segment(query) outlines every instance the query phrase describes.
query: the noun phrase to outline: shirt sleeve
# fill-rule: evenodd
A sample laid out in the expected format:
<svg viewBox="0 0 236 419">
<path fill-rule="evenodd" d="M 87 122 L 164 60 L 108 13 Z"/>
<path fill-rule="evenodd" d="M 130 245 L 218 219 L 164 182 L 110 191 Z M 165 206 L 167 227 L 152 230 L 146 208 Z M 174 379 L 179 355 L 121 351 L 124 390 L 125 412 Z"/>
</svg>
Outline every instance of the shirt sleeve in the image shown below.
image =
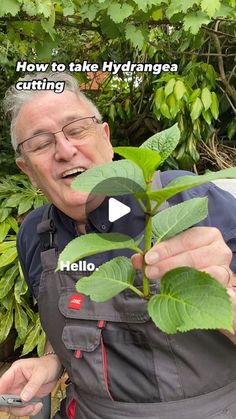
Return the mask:
<svg viewBox="0 0 236 419">
<path fill-rule="evenodd" d="M 206 219 L 197 224 L 200 226 L 210 226 L 218 228 L 221 232 L 225 242 L 230 248 L 233 254 L 232 261 L 230 266 L 233 271 L 236 272 L 236 198 L 231 194 L 220 188 L 213 183 L 208 183 L 197 187 L 191 188 L 176 195 L 169 200 L 170 205 L 174 205 L 189 199 L 197 197 L 201 197 L 208 196 L 208 215 Z M 162 184 L 164 188 L 170 181 L 180 176 L 193 175 L 192 173 L 184 171 L 178 171 L 173 170 L 169 171 L 163 172 L 161 174 Z"/>
<path fill-rule="evenodd" d="M 211 183 L 207 191 L 207 194 L 209 202 L 208 209 L 209 209 L 207 221 L 208 225 L 214 226 L 220 230 L 226 243 L 230 248 L 233 254 L 232 262 L 230 266 L 233 271 L 236 272 L 236 200 L 234 196 Z"/>
</svg>

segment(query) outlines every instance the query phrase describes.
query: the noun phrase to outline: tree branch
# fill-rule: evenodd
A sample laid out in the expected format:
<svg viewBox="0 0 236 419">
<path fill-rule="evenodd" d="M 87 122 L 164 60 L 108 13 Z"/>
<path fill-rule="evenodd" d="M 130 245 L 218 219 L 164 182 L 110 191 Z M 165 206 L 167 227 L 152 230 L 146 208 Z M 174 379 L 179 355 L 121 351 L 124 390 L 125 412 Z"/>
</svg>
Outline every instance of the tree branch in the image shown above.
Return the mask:
<svg viewBox="0 0 236 419">
<path fill-rule="evenodd" d="M 217 31 L 220 22 L 218 20 L 216 23 L 216 31 L 213 32 L 215 33 L 211 33 L 211 36 L 214 42 L 218 57 L 217 56 L 219 70 L 222 82 L 225 88 L 226 93 L 233 102 L 233 107 L 235 110 L 236 102 L 236 91 L 233 86 L 230 85 L 229 80 L 227 80 L 224 67 L 223 57 L 222 53 L 221 46 L 218 36 L 217 37 L 218 29 Z"/>
<path fill-rule="evenodd" d="M 220 35 L 228 37 L 235 39 L 236 39 L 236 36 L 232 35 L 231 34 L 219 31 L 206 26 L 202 25 L 202 28 L 211 33 L 213 33 L 217 35 Z"/>
</svg>

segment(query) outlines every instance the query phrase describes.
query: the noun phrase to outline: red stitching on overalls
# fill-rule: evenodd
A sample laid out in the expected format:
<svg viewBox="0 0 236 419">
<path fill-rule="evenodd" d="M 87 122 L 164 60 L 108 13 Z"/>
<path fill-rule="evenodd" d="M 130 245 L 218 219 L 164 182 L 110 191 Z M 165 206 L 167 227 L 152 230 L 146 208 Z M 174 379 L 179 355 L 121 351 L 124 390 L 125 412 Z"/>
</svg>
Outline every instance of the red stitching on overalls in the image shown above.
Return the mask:
<svg viewBox="0 0 236 419">
<path fill-rule="evenodd" d="M 108 375 L 107 362 L 106 349 L 103 340 L 102 335 L 101 338 L 101 347 L 102 351 L 103 369 L 104 377 L 106 389 L 110 399 L 113 401 L 115 401 L 114 400 L 110 392 L 108 382 Z"/>
<path fill-rule="evenodd" d="M 67 411 L 68 419 L 75 419 L 75 414 L 76 404 L 76 400 L 74 399 L 73 398 L 68 406 Z"/>
</svg>

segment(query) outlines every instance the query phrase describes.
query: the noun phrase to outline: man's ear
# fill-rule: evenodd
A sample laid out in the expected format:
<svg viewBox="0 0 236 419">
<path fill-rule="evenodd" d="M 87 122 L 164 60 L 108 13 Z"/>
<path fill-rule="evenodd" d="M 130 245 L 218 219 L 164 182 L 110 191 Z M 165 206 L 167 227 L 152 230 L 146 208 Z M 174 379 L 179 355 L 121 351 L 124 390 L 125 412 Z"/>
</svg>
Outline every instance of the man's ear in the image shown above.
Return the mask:
<svg viewBox="0 0 236 419">
<path fill-rule="evenodd" d="M 105 122 L 104 121 L 102 125 L 104 132 L 104 134 L 108 143 L 110 143 L 110 130 L 109 125 Z"/>
<path fill-rule="evenodd" d="M 19 158 L 16 159 L 16 163 L 20 170 L 27 175 L 31 182 L 33 186 L 37 188 L 38 187 L 36 182 L 33 177 L 31 173 L 31 171 L 24 159 L 23 159 L 19 157 Z"/>
<path fill-rule="evenodd" d="M 112 155 L 112 159 L 114 155 L 112 145 L 110 139 L 110 130 L 109 126 L 105 121 L 102 125 L 104 136 L 105 139 L 107 143 L 110 147 Z"/>
</svg>

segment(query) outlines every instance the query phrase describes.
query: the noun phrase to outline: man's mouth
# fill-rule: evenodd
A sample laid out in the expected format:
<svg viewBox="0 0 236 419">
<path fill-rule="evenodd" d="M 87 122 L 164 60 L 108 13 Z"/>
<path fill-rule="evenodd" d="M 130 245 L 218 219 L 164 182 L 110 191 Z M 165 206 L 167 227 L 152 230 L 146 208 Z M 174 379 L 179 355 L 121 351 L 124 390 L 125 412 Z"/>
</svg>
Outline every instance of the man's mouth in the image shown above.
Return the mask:
<svg viewBox="0 0 236 419">
<path fill-rule="evenodd" d="M 71 169 L 66 171 L 62 173 L 62 178 L 65 179 L 73 178 L 78 175 L 82 173 L 86 170 L 88 169 L 81 167 L 76 167 L 78 168 Z"/>
</svg>

